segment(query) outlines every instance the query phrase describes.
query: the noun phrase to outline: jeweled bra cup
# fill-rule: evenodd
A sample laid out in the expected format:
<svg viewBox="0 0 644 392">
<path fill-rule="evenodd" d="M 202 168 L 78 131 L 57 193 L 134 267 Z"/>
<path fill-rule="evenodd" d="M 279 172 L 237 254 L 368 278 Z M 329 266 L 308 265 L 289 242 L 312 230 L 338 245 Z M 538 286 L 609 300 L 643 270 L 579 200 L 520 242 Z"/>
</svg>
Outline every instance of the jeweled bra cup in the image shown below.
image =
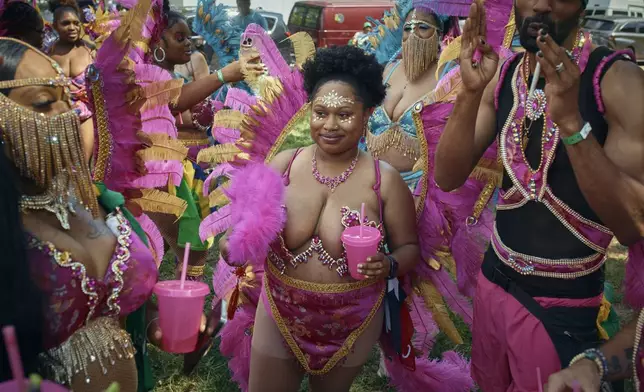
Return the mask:
<svg viewBox="0 0 644 392">
<path fill-rule="evenodd" d="M 287 248 L 282 234 L 272 246 L 268 256 L 270 262 L 274 264 L 282 275 L 286 272 L 286 261 L 294 268 L 297 268 L 300 264 L 305 263 L 315 254 L 319 255 L 317 259 L 330 269 L 335 269 L 342 278 L 348 274 L 348 269 L 345 251 L 343 248 L 342 256 L 336 259 L 329 254 L 324 247 L 322 241 L 318 235 L 312 237 L 310 245 L 306 250 L 295 255 Z M 360 213 L 347 207 L 341 208 L 342 216 L 342 224 L 344 228 L 355 226 L 360 224 L 359 219 Z M 365 216 L 365 224 L 378 229 L 383 232 L 382 224 L 378 224 L 373 221 L 369 221 Z M 379 249 L 381 252 L 385 245 L 384 235 L 382 235 L 382 240 Z"/>
</svg>

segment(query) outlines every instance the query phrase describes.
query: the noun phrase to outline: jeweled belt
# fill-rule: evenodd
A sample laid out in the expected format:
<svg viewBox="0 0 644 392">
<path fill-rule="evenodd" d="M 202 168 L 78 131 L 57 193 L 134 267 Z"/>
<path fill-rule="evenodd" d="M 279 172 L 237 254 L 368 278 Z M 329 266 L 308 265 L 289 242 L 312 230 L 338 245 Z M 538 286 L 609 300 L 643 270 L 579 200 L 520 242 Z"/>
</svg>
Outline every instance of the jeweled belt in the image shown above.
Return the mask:
<svg viewBox="0 0 644 392">
<path fill-rule="evenodd" d="M 523 275 L 528 275 L 562 279 L 574 279 L 591 274 L 599 269 L 604 263 L 606 259 L 606 254 L 596 253 L 589 256 L 577 258 L 550 259 L 528 255 L 514 251 L 505 245 L 500 238 L 495 224 L 492 240 L 492 246 L 496 254 L 503 263 L 517 272 Z"/>
<path fill-rule="evenodd" d="M 117 360 L 130 359 L 134 357 L 135 352 L 130 335 L 120 327 L 117 319 L 108 317 L 101 317 L 91 321 L 85 326 L 77 331 L 65 342 L 41 355 L 41 362 L 44 368 L 44 372 L 48 377 L 53 378 L 56 382 L 70 386 L 74 377 L 82 374 L 87 385 L 91 382 L 88 369 L 93 363 L 98 362 L 101 368 L 102 374 L 106 375 L 108 371 L 108 365 L 113 366 Z"/>
</svg>

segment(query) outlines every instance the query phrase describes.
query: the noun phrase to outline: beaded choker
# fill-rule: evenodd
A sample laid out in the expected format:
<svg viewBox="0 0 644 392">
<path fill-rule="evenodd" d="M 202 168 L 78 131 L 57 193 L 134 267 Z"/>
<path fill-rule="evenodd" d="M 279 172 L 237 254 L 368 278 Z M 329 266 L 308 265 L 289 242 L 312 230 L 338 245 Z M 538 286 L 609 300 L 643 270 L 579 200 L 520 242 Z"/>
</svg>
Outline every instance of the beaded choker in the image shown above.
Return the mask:
<svg viewBox="0 0 644 392">
<path fill-rule="evenodd" d="M 358 152 L 356 156 L 351 162 L 348 168 L 342 173 L 338 176 L 332 177 L 322 176 L 318 170 L 317 165 L 317 161 L 316 157 L 317 151 L 317 147 L 316 147 L 313 155 L 312 162 L 312 172 L 315 179 L 320 183 L 327 186 L 331 190 L 332 194 L 338 186 L 346 181 L 352 173 L 357 163 L 359 158 L 360 151 L 358 148 Z"/>
</svg>

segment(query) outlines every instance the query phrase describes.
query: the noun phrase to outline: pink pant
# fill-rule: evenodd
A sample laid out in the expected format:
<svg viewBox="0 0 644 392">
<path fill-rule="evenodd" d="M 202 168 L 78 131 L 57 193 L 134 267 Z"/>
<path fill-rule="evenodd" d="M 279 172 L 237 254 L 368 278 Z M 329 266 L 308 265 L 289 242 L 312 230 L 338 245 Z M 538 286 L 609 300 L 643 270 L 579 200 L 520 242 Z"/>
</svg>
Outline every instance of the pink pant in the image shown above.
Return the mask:
<svg viewBox="0 0 644 392">
<path fill-rule="evenodd" d="M 540 366 L 543 383 L 547 382 L 549 375 L 560 370 L 560 361 L 553 344 L 542 323 L 537 319 L 513 297 L 498 286 L 491 282 L 480 273 L 478 279 L 474 304 L 472 358 L 472 375 L 482 392 L 538 392 L 536 368 Z M 546 308 L 556 306 L 574 307 L 587 306 L 600 306 L 601 296 L 593 298 L 585 299 L 534 298 L 540 305 Z"/>
</svg>

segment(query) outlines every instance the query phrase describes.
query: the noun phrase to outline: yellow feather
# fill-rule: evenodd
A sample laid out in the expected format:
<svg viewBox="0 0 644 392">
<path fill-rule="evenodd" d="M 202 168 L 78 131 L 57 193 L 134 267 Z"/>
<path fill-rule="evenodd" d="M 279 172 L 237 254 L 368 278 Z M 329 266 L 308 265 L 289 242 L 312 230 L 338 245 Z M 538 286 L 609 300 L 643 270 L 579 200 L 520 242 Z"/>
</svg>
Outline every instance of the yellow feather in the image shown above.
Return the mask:
<svg viewBox="0 0 644 392">
<path fill-rule="evenodd" d="M 140 41 L 142 36 L 143 25 L 151 8 L 151 0 L 139 0 L 134 7 L 122 16 L 120 25 L 117 29 L 114 34 L 117 42 L 120 42 L 123 46 L 130 41 Z"/>
<path fill-rule="evenodd" d="M 233 161 L 237 157 L 241 155 L 241 151 L 238 147 L 233 144 L 228 143 L 213 146 L 202 150 L 198 153 L 197 162 L 201 163 L 204 162 L 214 164 Z"/>
<path fill-rule="evenodd" d="M 312 38 L 308 33 L 304 32 L 299 32 L 295 34 L 290 36 L 289 38 L 292 43 L 294 51 L 295 58 L 295 62 L 298 66 L 302 66 L 306 61 L 314 56 L 316 51 L 314 42 Z"/>
<path fill-rule="evenodd" d="M 432 313 L 434 319 L 442 332 L 444 332 L 453 343 L 458 344 L 463 344 L 463 339 L 450 318 L 444 301 L 437 289 L 430 283 L 426 281 L 422 281 L 416 285 L 416 287 L 428 308 Z"/>
<path fill-rule="evenodd" d="M 241 126 L 245 116 L 244 114 L 238 111 L 226 109 L 217 112 L 214 117 L 213 124 L 217 127 L 227 128 L 234 129 L 239 129 Z"/>
<path fill-rule="evenodd" d="M 187 207 L 187 202 L 179 198 L 168 193 L 153 189 L 142 189 L 142 198 L 132 199 L 132 201 L 138 204 L 145 212 L 155 212 L 159 213 L 172 214 L 177 217 L 181 217 Z"/>
<path fill-rule="evenodd" d="M 228 188 L 230 184 L 229 183 L 225 183 L 218 188 L 214 191 L 208 196 L 209 202 L 209 207 L 218 207 L 218 208 L 222 207 L 230 202 L 228 198 L 224 192 L 224 190 Z"/>
<path fill-rule="evenodd" d="M 186 157 L 187 153 L 187 148 L 182 146 L 184 151 L 178 150 L 178 149 L 161 146 L 153 146 L 146 148 L 142 149 L 136 152 L 136 156 L 145 162 L 151 161 L 166 160 L 176 160 L 181 161 Z"/>
<path fill-rule="evenodd" d="M 140 110 L 144 111 L 150 109 L 160 106 L 169 105 L 176 105 L 180 96 L 183 83 L 183 79 L 174 79 L 166 81 L 149 84 L 143 87 L 143 98 L 145 98 L 145 102 Z"/>
<path fill-rule="evenodd" d="M 439 73 L 442 69 L 445 64 L 451 61 L 457 60 L 460 56 L 461 46 L 461 36 L 456 38 L 442 50 L 437 64 L 436 73 L 436 78 L 439 79 Z"/>
</svg>

